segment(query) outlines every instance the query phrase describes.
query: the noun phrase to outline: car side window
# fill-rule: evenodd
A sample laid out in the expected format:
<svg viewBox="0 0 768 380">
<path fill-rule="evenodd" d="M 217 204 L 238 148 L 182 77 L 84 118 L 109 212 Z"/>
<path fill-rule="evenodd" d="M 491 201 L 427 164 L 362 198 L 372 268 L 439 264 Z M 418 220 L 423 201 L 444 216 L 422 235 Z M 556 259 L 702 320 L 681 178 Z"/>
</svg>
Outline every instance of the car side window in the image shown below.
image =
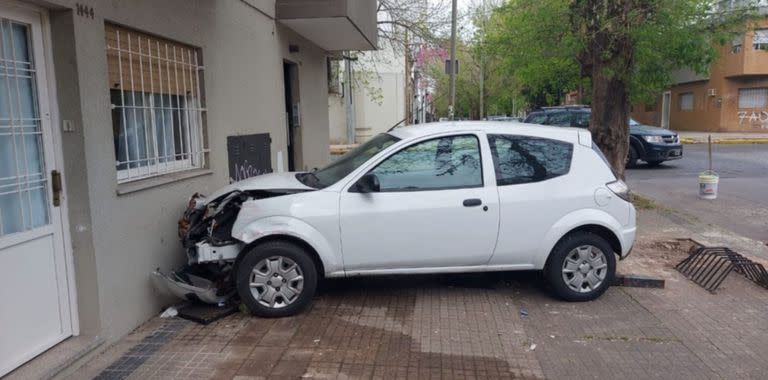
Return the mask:
<svg viewBox="0 0 768 380">
<path fill-rule="evenodd" d="M 533 114 L 531 115 L 527 118 L 526 123 L 539 124 L 546 124 L 547 119 L 547 115 L 543 113 L 539 113 L 537 114 Z"/>
<path fill-rule="evenodd" d="M 570 112 L 554 112 L 549 115 L 549 119 L 547 125 L 553 126 L 566 127 L 571 127 L 571 120 L 572 116 Z"/>
<path fill-rule="evenodd" d="M 479 144 L 478 138 L 473 135 L 461 135 L 436 138 L 412 145 L 394 154 L 381 163 L 371 172 L 378 177 L 381 192 L 394 191 L 409 191 L 451 189 L 473 187 L 481 187 L 483 183 Z"/>
<path fill-rule="evenodd" d="M 573 147 L 570 143 L 543 138 L 512 135 L 488 135 L 496 176 L 496 181 L 498 186 L 538 182 L 564 175 L 569 172 L 572 159 Z"/>
</svg>

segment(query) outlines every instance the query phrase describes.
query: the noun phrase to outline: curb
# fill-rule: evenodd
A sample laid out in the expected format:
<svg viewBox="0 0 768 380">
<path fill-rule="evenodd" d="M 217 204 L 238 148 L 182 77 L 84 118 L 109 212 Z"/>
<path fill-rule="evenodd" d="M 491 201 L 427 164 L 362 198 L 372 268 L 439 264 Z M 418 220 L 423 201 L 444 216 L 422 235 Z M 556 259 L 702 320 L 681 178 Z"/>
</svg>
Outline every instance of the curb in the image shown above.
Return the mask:
<svg viewBox="0 0 768 380">
<path fill-rule="evenodd" d="M 739 144 L 768 144 L 768 138 L 750 138 L 746 139 L 729 139 L 713 140 L 712 143 L 725 145 L 732 144 L 734 145 Z M 696 144 L 707 144 L 707 140 L 700 140 L 685 138 L 680 138 L 680 142 L 685 145 Z"/>
</svg>

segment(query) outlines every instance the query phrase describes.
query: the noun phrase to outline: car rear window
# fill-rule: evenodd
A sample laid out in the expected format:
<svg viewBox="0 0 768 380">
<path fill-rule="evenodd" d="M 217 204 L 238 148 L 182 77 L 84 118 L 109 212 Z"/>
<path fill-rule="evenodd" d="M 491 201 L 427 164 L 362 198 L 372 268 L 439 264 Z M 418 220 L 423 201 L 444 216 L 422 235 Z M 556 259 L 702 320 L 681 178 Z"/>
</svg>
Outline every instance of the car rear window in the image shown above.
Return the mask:
<svg viewBox="0 0 768 380">
<path fill-rule="evenodd" d="M 550 179 L 567 174 L 570 170 L 573 150 L 573 145 L 569 143 L 550 139 L 535 137 L 512 135 L 488 135 L 496 176 L 496 181 L 499 186 L 538 182 Z"/>
</svg>

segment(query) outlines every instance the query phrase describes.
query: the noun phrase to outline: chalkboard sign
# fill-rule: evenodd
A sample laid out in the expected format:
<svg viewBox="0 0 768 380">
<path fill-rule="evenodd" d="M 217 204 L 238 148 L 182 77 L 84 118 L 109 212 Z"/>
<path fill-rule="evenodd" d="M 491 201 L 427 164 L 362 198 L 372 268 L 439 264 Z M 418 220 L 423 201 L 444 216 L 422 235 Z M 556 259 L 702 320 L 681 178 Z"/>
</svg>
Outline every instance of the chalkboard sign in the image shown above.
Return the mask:
<svg viewBox="0 0 768 380">
<path fill-rule="evenodd" d="M 268 133 L 260 134 L 229 136 L 227 138 L 227 143 L 230 183 L 239 181 L 247 178 L 272 172 L 271 165 L 271 139 Z"/>
</svg>

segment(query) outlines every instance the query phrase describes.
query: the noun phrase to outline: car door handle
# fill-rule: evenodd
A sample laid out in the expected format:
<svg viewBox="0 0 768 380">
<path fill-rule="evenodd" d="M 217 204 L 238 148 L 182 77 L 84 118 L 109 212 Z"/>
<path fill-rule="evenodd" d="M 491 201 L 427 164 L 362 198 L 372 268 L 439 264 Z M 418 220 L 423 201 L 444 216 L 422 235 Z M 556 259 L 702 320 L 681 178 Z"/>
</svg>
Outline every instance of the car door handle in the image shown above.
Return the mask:
<svg viewBox="0 0 768 380">
<path fill-rule="evenodd" d="M 482 200 L 480 199 L 475 198 L 471 199 L 467 199 L 463 201 L 463 206 L 468 207 L 474 207 L 479 206 L 482 204 Z"/>
</svg>

